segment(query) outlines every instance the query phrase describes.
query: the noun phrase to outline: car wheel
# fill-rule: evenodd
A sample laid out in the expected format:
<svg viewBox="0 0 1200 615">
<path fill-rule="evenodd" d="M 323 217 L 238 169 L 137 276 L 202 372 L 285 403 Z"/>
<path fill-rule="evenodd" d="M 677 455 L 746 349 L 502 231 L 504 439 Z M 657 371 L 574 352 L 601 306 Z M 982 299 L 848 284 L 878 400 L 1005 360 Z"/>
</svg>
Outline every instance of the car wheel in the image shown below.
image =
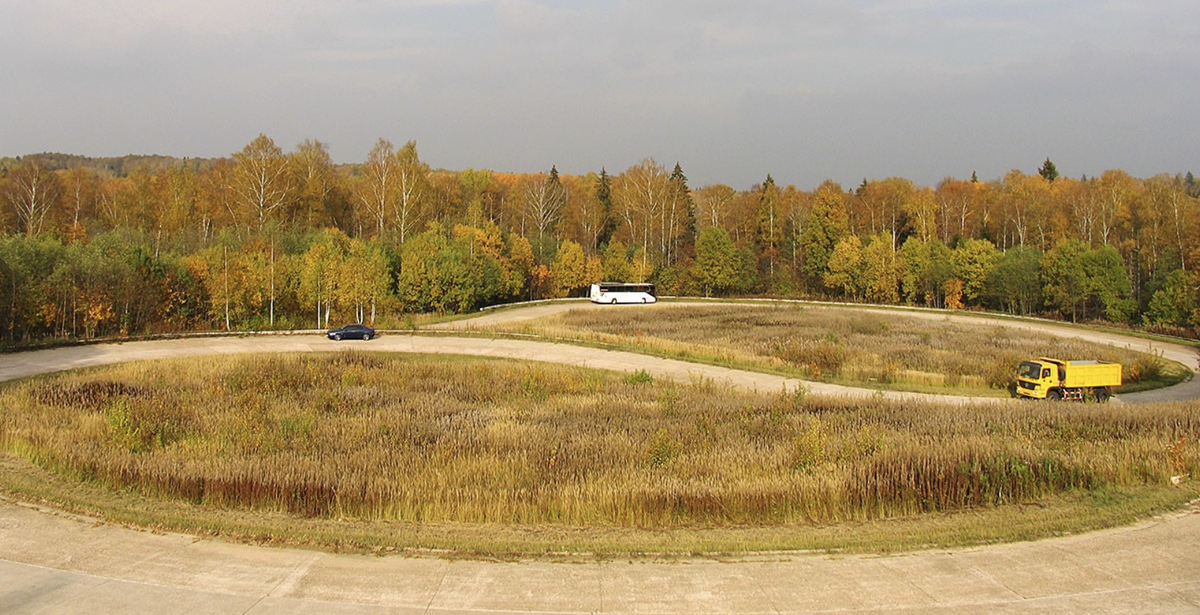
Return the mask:
<svg viewBox="0 0 1200 615">
<path fill-rule="evenodd" d="M 363 340 L 366 341 L 370 341 L 372 337 L 370 334 L 364 334 L 363 336 Z"/>
<path fill-rule="evenodd" d="M 617 304 L 617 299 L 615 298 L 613 298 L 610 303 L 613 305 Z"/>
<path fill-rule="evenodd" d="M 342 336 L 340 333 L 333 335 L 333 340 L 336 341 L 340 341 L 342 340 Z"/>
</svg>

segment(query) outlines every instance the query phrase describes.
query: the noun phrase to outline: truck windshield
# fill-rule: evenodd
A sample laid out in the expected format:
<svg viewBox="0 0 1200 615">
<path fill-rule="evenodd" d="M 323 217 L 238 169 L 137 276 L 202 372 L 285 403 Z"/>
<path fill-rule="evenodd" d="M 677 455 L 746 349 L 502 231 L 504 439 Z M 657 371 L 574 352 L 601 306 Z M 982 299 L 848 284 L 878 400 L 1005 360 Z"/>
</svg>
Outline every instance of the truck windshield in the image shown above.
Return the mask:
<svg viewBox="0 0 1200 615">
<path fill-rule="evenodd" d="M 1040 364 L 1033 362 L 1022 362 L 1018 369 L 1018 376 L 1025 379 L 1036 380 L 1040 378 L 1041 368 Z"/>
</svg>

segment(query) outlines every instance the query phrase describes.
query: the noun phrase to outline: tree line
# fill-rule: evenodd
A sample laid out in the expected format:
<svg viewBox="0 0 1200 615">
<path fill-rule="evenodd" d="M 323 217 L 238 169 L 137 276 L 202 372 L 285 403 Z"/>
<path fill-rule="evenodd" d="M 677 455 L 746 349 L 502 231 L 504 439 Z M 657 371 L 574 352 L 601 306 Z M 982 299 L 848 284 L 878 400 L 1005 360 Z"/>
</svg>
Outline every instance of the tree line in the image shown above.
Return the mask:
<svg viewBox="0 0 1200 615">
<path fill-rule="evenodd" d="M 39 340 L 204 329 L 323 327 L 344 320 L 397 324 L 414 312 L 463 312 L 502 302 L 579 295 L 594 281 L 655 281 L 663 294 L 798 297 L 1002 311 L 1151 326 L 1182 332 L 1199 328 L 1200 186 L 1191 174 L 1136 178 L 1118 169 L 1079 179 L 1060 177 L 1049 158 L 1033 175 L 1014 170 L 996 181 L 948 178 L 927 188 L 899 177 L 865 181 L 848 189 L 828 180 L 810 192 L 777 184 L 771 176 L 747 191 L 719 184 L 693 189 L 679 164 L 670 169 L 649 158 L 617 174 L 560 175 L 556 168 L 528 174 L 433 169 L 419 158 L 415 141 L 397 147 L 381 138 L 359 164 L 335 165 L 324 143 L 308 139 L 287 153 L 264 134 L 225 159 L 90 159 L 59 154 L 0 160 L 0 334 L 7 345 Z"/>
</svg>

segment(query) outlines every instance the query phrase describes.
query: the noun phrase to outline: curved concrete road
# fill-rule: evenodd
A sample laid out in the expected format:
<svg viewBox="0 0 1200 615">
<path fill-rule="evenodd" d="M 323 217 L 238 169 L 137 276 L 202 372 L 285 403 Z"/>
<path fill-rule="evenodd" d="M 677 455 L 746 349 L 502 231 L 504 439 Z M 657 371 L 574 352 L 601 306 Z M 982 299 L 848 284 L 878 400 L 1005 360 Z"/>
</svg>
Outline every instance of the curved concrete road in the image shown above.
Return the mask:
<svg viewBox="0 0 1200 615">
<path fill-rule="evenodd" d="M 1195 613 L 1200 611 L 1200 513 L 1197 507 L 1130 527 L 1059 539 L 981 548 L 891 556 L 763 555 L 732 562 L 697 560 L 676 562 L 498 563 L 416 558 L 339 555 L 288 549 L 265 548 L 135 530 L 0 499 L 0 613 L 670 613 L 869 613 L 902 611 L 920 613 Z M 646 369 L 657 376 L 684 379 L 704 378 L 772 391 L 788 384 L 788 379 L 599 350 L 515 340 L 392 335 L 370 342 L 370 350 L 455 353 L 522 358 L 621 370 Z M 356 343 L 334 344 L 314 335 L 200 338 L 66 348 L 0 356 L 0 380 L 91 365 L 194 354 L 300 351 L 364 348 Z M 856 389 L 813 389 L 817 392 L 860 394 Z M 503 318 L 524 317 L 532 312 L 514 311 Z"/>
<path fill-rule="evenodd" d="M 928 309 L 910 309 L 898 310 L 880 307 L 790 301 L 774 303 L 745 303 L 733 304 L 748 308 L 793 305 L 816 310 L 851 309 L 889 314 L 898 318 L 915 318 L 981 327 L 1000 327 L 1028 332 L 1032 334 L 1077 339 L 1150 353 L 1181 364 L 1195 372 L 1200 370 L 1200 348 L 1183 344 L 1155 341 L 1133 336 L 1061 325 L 1046 321 L 1012 318 L 997 315 L 979 316 Z M 676 301 L 646 306 L 597 306 L 587 302 L 567 300 L 536 304 L 514 309 L 499 309 L 474 318 L 447 323 L 434 328 L 441 329 L 486 332 L 502 327 L 543 318 L 575 309 L 638 310 L 669 310 L 681 307 L 712 306 L 715 302 Z M 1139 403 L 1200 399 L 1200 378 L 1193 377 L 1174 387 L 1120 396 L 1120 402 Z M 814 393 L 870 395 L 876 391 L 804 382 Z M 927 396 L 890 393 L 893 397 L 933 397 L 962 401 L 966 399 L 949 396 Z M 789 378 L 787 385 L 793 389 L 801 381 Z"/>
</svg>

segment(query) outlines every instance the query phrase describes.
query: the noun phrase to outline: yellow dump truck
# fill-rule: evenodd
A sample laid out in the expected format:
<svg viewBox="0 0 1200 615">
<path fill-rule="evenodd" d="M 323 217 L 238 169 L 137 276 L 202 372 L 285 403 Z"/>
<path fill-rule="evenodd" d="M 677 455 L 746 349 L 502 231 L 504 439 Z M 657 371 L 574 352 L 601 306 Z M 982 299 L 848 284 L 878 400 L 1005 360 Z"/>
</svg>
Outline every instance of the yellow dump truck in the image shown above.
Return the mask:
<svg viewBox="0 0 1200 615">
<path fill-rule="evenodd" d="M 1043 357 L 1037 360 L 1023 361 L 1018 368 L 1017 393 L 1024 397 L 1040 399 L 1081 401 L 1091 399 L 1101 402 L 1109 401 L 1114 389 L 1122 384 L 1122 366 L 1118 363 L 1094 361 L 1066 361 Z"/>
</svg>

